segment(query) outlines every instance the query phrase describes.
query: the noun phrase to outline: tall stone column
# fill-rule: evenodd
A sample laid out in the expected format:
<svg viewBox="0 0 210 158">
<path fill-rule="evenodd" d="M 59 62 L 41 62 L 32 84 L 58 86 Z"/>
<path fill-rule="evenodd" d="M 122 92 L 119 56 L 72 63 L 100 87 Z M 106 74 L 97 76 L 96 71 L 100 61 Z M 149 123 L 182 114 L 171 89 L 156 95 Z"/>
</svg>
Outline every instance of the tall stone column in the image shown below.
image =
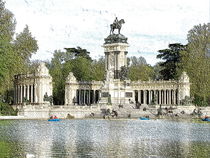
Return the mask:
<svg viewBox="0 0 210 158">
<path fill-rule="evenodd" d="M 138 100 L 141 105 L 141 90 L 137 92 L 139 93 L 138 97 Z"/>
<path fill-rule="evenodd" d="M 33 98 L 33 91 L 34 93 L 33 89 L 33 85 L 29 85 L 31 86 L 31 102 L 32 104 L 34 99 Z"/>
<path fill-rule="evenodd" d="M 176 90 L 173 90 L 173 104 L 176 105 Z"/>
<path fill-rule="evenodd" d="M 93 104 L 97 103 L 96 102 L 95 97 L 95 90 L 93 90 Z"/>
<path fill-rule="evenodd" d="M 29 100 L 30 90 L 29 86 L 30 87 L 31 86 L 27 85 L 27 100 Z"/>
<path fill-rule="evenodd" d="M 90 90 L 88 90 L 89 94 L 88 92 L 88 104 L 90 105 L 91 104 L 90 101 Z"/>
<path fill-rule="evenodd" d="M 169 102 L 168 102 L 170 106 L 171 104 L 171 90 L 169 90 Z"/>
<path fill-rule="evenodd" d="M 161 90 L 158 91 L 159 97 L 158 95 L 159 99 L 159 104 L 163 104 L 161 102 Z"/>
<path fill-rule="evenodd" d="M 84 90 L 81 89 L 81 105 L 84 104 Z"/>
<path fill-rule="evenodd" d="M 24 101 L 26 99 L 27 101 L 27 85 L 25 85 L 24 88 Z"/>
<path fill-rule="evenodd" d="M 20 103 L 22 103 L 23 99 L 22 101 L 23 95 L 23 88 L 21 84 L 20 86 Z"/>
<path fill-rule="evenodd" d="M 144 102 L 143 104 L 147 104 L 146 99 L 147 101 L 147 91 L 145 89 L 143 93 L 144 93 L 144 97 L 143 95 L 144 99 L 143 98 Z"/>
<path fill-rule="evenodd" d="M 148 90 L 148 97 L 149 101 L 148 99 L 148 104 L 152 103 L 151 102 L 151 90 Z"/>
<path fill-rule="evenodd" d="M 37 84 L 35 84 L 34 87 L 34 98 L 35 96 L 34 100 L 35 98 L 35 103 L 39 102 L 38 101 L 37 94 Z"/>
<path fill-rule="evenodd" d="M 80 89 L 78 89 L 78 103 L 76 104 L 80 105 L 81 93 Z"/>
<path fill-rule="evenodd" d="M 150 105 L 152 102 L 154 97 L 153 94 L 154 96 L 154 91 L 153 90 L 149 91 L 151 92 L 150 95 L 151 93 L 150 101 Z"/>
<path fill-rule="evenodd" d="M 166 90 L 164 90 L 164 104 L 166 104 Z"/>
<path fill-rule="evenodd" d="M 85 97 L 86 94 L 86 92 L 85 88 L 83 92 L 84 94 L 83 98 L 84 102 L 83 103 L 85 104 L 86 95 Z"/>
<path fill-rule="evenodd" d="M 178 90 L 176 92 L 177 96 L 176 94 L 176 101 L 179 106 L 180 102 L 180 94 Z"/>
</svg>

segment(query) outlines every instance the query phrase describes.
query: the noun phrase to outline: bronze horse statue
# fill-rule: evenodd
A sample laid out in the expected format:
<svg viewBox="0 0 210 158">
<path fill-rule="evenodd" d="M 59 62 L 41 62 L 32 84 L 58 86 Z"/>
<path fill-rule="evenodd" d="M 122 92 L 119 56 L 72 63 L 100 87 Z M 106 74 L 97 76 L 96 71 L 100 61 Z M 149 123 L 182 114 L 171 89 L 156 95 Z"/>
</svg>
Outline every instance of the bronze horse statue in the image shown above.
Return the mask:
<svg viewBox="0 0 210 158">
<path fill-rule="evenodd" d="M 110 34 L 114 34 L 114 30 L 117 29 L 118 29 L 118 34 L 120 34 L 120 31 L 123 23 L 124 24 L 125 23 L 124 19 L 122 19 L 118 21 L 113 23 L 113 24 L 110 25 L 111 31 L 110 29 Z"/>
</svg>

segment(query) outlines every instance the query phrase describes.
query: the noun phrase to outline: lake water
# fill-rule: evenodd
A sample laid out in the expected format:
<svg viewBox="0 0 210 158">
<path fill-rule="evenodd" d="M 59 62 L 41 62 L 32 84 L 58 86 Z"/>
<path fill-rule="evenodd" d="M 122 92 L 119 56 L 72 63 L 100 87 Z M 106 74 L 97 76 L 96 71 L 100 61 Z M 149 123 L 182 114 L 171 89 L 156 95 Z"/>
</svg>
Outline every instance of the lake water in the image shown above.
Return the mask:
<svg viewBox="0 0 210 158">
<path fill-rule="evenodd" d="M 151 120 L 147 121 L 137 120 L 103 120 L 92 119 L 88 120 L 63 120 L 59 122 L 49 122 L 45 120 L 24 120 L 0 121 L 0 158 L 8 157 L 21 158 L 34 155 L 38 158 L 52 157 L 59 158 L 83 157 L 92 158 L 98 157 L 111 158 L 125 158 L 129 157 L 146 158 L 210 158 L 210 123 L 198 123 L 184 122 L 165 120 Z"/>
</svg>

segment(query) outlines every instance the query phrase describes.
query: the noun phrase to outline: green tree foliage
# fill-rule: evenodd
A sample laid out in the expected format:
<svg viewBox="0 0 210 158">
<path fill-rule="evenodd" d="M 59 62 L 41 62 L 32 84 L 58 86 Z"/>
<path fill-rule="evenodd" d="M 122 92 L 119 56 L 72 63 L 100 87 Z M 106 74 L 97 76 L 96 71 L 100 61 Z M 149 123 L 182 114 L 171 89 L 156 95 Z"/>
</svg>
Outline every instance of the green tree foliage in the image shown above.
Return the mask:
<svg viewBox="0 0 210 158">
<path fill-rule="evenodd" d="M 173 44 L 169 44 L 169 48 L 167 49 L 160 50 L 158 51 L 159 53 L 157 56 L 157 58 L 164 60 L 158 64 L 162 67 L 162 70 L 160 70 L 160 73 L 162 77 L 162 79 L 166 80 L 173 79 L 177 79 L 179 76 L 178 70 L 180 70 L 179 64 L 181 60 L 180 53 L 182 51 L 186 48 L 186 46 L 179 43 L 175 43 Z"/>
<path fill-rule="evenodd" d="M 0 115 L 17 115 L 17 111 L 15 110 L 10 106 L 6 103 L 4 103 L 0 102 Z"/>
<path fill-rule="evenodd" d="M 91 67 L 92 72 L 93 80 L 100 81 L 104 80 L 105 78 L 104 79 L 105 73 L 105 59 L 104 57 L 100 57 L 98 60 L 94 60 L 92 63 L 92 69 Z"/>
<path fill-rule="evenodd" d="M 82 57 L 85 58 L 89 60 L 92 60 L 90 56 L 89 57 L 90 52 L 89 52 L 85 49 L 80 48 L 82 47 L 79 47 L 75 48 L 65 48 L 67 52 L 67 55 L 70 55 L 71 59 L 72 58 Z"/>
<path fill-rule="evenodd" d="M 28 26 L 26 24 L 26 26 L 23 31 L 24 32 L 20 32 L 22 33 L 17 34 L 16 38 L 14 42 L 14 47 L 16 51 L 16 52 L 18 55 L 19 56 L 24 60 L 22 61 L 29 62 L 29 60 L 33 53 L 34 54 L 38 49 L 38 47 L 37 42 L 33 36 L 32 38 L 32 35 L 30 31 L 29 30 Z"/>
<path fill-rule="evenodd" d="M 54 55 L 51 61 L 51 63 L 49 63 L 49 71 L 52 77 L 53 81 L 53 96 L 54 104 L 60 105 L 64 104 L 64 100 L 65 86 L 65 78 L 63 74 L 63 61 L 67 59 L 64 56 L 65 53 L 60 51 L 61 50 L 56 50 L 54 53 Z"/>
<path fill-rule="evenodd" d="M 5 8 L 5 4 L 6 3 L 1 0 L 0 1 L 0 96 L 5 96 L 6 93 L 6 100 L 10 100 L 8 95 L 11 90 L 13 87 L 13 78 L 15 74 L 22 73 L 27 69 L 28 65 L 29 57 L 30 59 L 32 53 L 36 52 L 37 48 L 38 50 L 37 42 L 32 36 L 27 26 L 26 27 L 23 31 L 22 33 L 17 34 L 16 38 L 14 38 L 15 29 L 16 23 L 14 16 L 10 11 Z"/>
<path fill-rule="evenodd" d="M 145 59 L 142 57 L 137 58 L 135 57 L 130 57 L 131 65 L 129 66 L 128 77 L 130 79 L 136 81 L 134 80 L 139 80 L 146 81 L 153 78 L 154 74 L 154 72 L 153 67 L 147 64 Z"/>
<path fill-rule="evenodd" d="M 85 49 L 83 49 L 79 47 L 75 48 L 70 48 L 63 52 L 64 51 L 56 50 L 54 53 L 54 55 L 50 63 L 48 63 L 50 71 L 50 73 L 53 79 L 53 96 L 54 104 L 55 104 L 59 105 L 64 104 L 65 83 L 66 79 L 70 72 L 73 72 L 74 75 L 78 81 L 86 81 L 99 80 L 103 80 L 104 78 L 105 71 L 104 70 L 104 58 L 102 58 L 102 57 L 97 60 L 92 60 L 89 55 L 89 52 Z"/>
<path fill-rule="evenodd" d="M 191 95 L 195 98 L 194 100 L 196 104 L 201 105 L 205 105 L 210 104 L 209 99 L 210 101 L 210 59 L 207 55 L 207 52 L 209 48 L 210 40 L 210 26 L 209 24 L 206 24 L 202 25 L 198 25 L 193 27 L 188 33 L 188 42 L 187 49 L 181 53 L 182 59 L 181 63 L 180 64 L 184 69 L 186 71 L 190 78 L 191 86 Z"/>
<path fill-rule="evenodd" d="M 164 67 L 161 67 L 159 62 L 157 63 L 153 66 L 154 72 L 154 74 L 153 79 L 158 80 L 162 79 L 163 78 L 161 74 L 162 73 L 160 73 L 163 68 Z"/>
</svg>

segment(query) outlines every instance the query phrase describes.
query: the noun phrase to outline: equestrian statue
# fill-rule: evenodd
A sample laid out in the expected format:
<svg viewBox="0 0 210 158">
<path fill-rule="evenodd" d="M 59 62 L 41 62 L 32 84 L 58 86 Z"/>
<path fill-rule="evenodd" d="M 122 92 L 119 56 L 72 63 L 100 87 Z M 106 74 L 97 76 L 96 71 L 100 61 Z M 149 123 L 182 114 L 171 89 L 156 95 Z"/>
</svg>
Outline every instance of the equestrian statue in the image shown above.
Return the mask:
<svg viewBox="0 0 210 158">
<path fill-rule="evenodd" d="M 110 25 L 111 30 L 110 28 L 110 34 L 114 34 L 114 30 L 117 29 L 118 29 L 118 34 L 120 34 L 120 31 L 123 23 L 124 24 L 125 23 L 124 19 L 122 19 L 118 21 L 117 16 L 116 18 L 113 23 L 113 24 Z"/>
</svg>

